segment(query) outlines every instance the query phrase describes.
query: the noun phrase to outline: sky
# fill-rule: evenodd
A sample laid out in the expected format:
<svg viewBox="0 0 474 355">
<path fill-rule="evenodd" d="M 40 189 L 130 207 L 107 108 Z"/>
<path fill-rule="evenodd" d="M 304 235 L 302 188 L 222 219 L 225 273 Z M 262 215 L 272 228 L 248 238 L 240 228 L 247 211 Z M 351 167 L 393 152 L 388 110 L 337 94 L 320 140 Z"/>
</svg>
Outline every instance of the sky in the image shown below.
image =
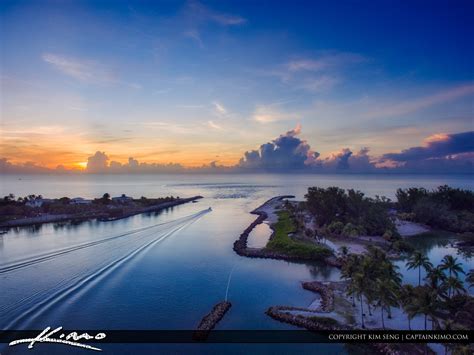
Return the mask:
<svg viewBox="0 0 474 355">
<path fill-rule="evenodd" d="M 211 169 L 368 171 L 394 169 L 417 172 L 473 172 L 474 62 L 474 2 L 470 1 L 204 1 L 4 1 L 0 2 L 1 70 L 0 171 L 84 170 L 93 172 L 114 171 L 159 171 L 202 168 Z"/>
</svg>

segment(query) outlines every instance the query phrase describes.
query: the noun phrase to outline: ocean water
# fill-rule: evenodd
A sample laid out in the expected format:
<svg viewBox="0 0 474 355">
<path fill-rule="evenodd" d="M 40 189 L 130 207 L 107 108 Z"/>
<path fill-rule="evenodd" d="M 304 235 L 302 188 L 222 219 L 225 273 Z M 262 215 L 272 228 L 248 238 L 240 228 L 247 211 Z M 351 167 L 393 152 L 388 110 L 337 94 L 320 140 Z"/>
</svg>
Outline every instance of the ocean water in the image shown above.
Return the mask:
<svg viewBox="0 0 474 355">
<path fill-rule="evenodd" d="M 78 224 L 52 224 L 14 229 L 0 237 L 0 329 L 42 329 L 48 326 L 61 326 L 70 329 L 194 329 L 214 304 L 224 299 L 230 272 L 234 268 L 230 281 L 228 297 L 234 306 L 218 325 L 217 329 L 296 329 L 291 326 L 274 321 L 263 313 L 272 305 L 308 306 L 315 298 L 314 294 L 301 288 L 301 281 L 339 279 L 339 270 L 325 266 L 281 261 L 242 258 L 233 252 L 232 244 L 255 217 L 248 213 L 274 195 L 292 194 L 301 199 L 309 186 L 335 186 L 358 189 L 370 196 L 384 195 L 392 199 L 398 187 L 420 186 L 433 188 L 443 184 L 474 190 L 471 176 L 347 175 L 138 175 L 0 176 L 0 194 L 13 193 L 17 196 L 40 193 L 45 197 L 98 197 L 107 192 L 114 196 L 124 193 L 134 197 L 155 197 L 171 195 L 183 197 L 202 195 L 202 200 L 168 209 L 159 213 L 145 214 L 111 222 L 86 222 Z M 337 354 L 347 353 L 343 345 L 220 345 L 104 345 L 103 348 L 114 353 L 129 353 L 159 351 L 163 353 L 220 353 L 224 350 L 231 353 L 260 352 L 284 353 L 297 350 L 301 353 L 318 351 Z M 465 255 L 457 255 L 457 250 L 446 243 L 434 240 L 422 246 L 435 263 L 447 253 L 456 254 L 466 270 L 474 267 L 472 259 Z M 417 272 L 405 272 L 404 263 L 399 262 L 407 282 L 417 283 Z M 1 353 L 22 353 L 27 346 L 0 349 Z M 49 353 L 64 350 L 42 344 L 35 349 Z M 255 239 L 264 238 L 264 226 Z"/>
</svg>

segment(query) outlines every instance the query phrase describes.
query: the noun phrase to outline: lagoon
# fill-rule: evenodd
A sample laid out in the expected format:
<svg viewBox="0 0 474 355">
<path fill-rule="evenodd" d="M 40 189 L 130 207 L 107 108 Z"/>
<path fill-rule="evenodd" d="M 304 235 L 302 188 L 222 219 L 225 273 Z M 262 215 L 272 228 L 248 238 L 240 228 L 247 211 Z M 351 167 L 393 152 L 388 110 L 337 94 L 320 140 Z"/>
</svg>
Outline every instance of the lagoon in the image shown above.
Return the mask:
<svg viewBox="0 0 474 355">
<path fill-rule="evenodd" d="M 243 258 L 233 253 L 232 244 L 256 216 L 248 213 L 273 196 L 291 193 L 301 200 L 308 186 L 356 188 L 370 196 L 381 195 L 393 198 L 397 188 L 415 186 L 434 188 L 442 184 L 474 190 L 472 176 L 390 175 L 318 175 L 252 174 L 188 175 L 55 175 L 1 176 L 0 189 L 1 196 L 13 193 L 18 196 L 41 193 L 44 197 L 57 198 L 64 196 L 91 198 L 101 196 L 106 192 L 113 196 L 124 194 L 138 198 L 142 196 L 153 197 L 172 195 L 182 197 L 202 195 L 203 199 L 196 203 L 178 206 L 156 213 L 138 215 L 117 221 L 105 222 L 88 221 L 78 224 L 46 224 L 41 226 L 13 229 L 0 237 L 0 267 L 37 258 L 74 246 L 123 235 L 110 241 L 62 255 L 0 275 L 0 328 L 5 329 L 41 329 L 49 325 L 75 329 L 193 329 L 214 304 L 224 299 L 229 272 L 234 268 L 228 298 L 234 305 L 216 329 L 295 329 L 291 326 L 274 321 L 263 313 L 272 305 L 286 305 L 306 307 L 314 301 L 316 295 L 301 288 L 301 281 L 338 280 L 339 270 L 325 266 L 276 260 Z M 431 238 L 419 241 L 435 265 L 446 254 L 459 252 L 448 243 Z M 318 349 L 328 352 L 345 353 L 343 345 L 315 345 L 301 345 L 302 352 Z M 400 266 L 406 282 L 417 283 L 417 275 L 415 270 L 406 271 L 402 261 Z M 466 270 L 474 267 L 474 262 L 466 255 L 457 255 Z M 273 349 L 265 346 L 248 345 L 232 349 Z M 178 346 L 157 344 L 156 349 L 177 350 Z M 197 349 L 206 352 L 224 347 L 215 345 Z M 116 353 L 118 347 L 110 345 Z M 211 206 L 212 212 L 204 211 Z"/>
</svg>

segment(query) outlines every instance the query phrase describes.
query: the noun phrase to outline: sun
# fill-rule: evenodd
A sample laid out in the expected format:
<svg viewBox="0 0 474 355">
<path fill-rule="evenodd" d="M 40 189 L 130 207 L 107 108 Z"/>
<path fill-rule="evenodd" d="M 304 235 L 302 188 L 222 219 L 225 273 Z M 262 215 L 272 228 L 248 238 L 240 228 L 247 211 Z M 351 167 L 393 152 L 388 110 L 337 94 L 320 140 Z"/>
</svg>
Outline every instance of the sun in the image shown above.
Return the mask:
<svg viewBox="0 0 474 355">
<path fill-rule="evenodd" d="M 87 162 L 77 162 L 79 163 L 75 163 L 75 166 L 81 169 L 81 170 L 85 170 L 87 167 Z"/>
</svg>

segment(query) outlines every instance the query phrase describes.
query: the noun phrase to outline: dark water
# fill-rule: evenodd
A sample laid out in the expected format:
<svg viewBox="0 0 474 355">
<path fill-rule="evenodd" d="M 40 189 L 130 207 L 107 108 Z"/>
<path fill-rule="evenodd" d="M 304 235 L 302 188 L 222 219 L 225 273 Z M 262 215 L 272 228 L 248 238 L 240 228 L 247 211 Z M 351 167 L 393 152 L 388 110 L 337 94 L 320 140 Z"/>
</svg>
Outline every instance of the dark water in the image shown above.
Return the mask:
<svg viewBox="0 0 474 355">
<path fill-rule="evenodd" d="M 183 205 L 158 213 L 137 216 L 113 222 L 87 222 L 75 225 L 44 225 L 40 227 L 15 229 L 0 237 L 0 329 L 41 329 L 47 326 L 61 326 L 70 329 L 193 329 L 214 304 L 224 299 L 229 273 L 234 268 L 228 294 L 233 306 L 217 329 L 294 329 L 290 326 L 274 321 L 263 313 L 271 305 L 307 306 L 315 299 L 314 294 L 300 288 L 301 280 L 338 280 L 339 270 L 326 267 L 272 260 L 247 259 L 237 256 L 232 249 L 233 242 L 254 218 L 249 212 L 269 198 L 278 194 L 293 194 L 302 199 L 308 186 L 336 186 L 359 189 L 372 196 L 377 194 L 392 197 L 397 187 L 420 186 L 431 188 L 443 184 L 473 189 L 470 177 L 339 175 L 267 175 L 123 176 L 45 176 L 1 177 L 0 193 L 5 195 L 11 192 L 18 196 L 34 193 L 49 197 L 98 197 L 107 192 L 114 196 L 124 193 L 136 197 L 154 197 L 170 195 L 185 197 L 196 195 L 205 196 L 200 202 Z M 180 345 L 132 346 L 104 345 L 104 349 L 114 353 L 130 353 L 159 351 L 184 353 L 195 352 L 261 352 L 284 353 L 295 350 L 295 346 L 245 345 L 238 346 L 216 345 L 184 346 Z M 299 352 L 346 353 L 342 345 L 298 345 Z M 431 258 L 437 259 L 447 253 L 456 253 L 456 249 L 434 242 L 426 246 Z M 26 346 L 0 350 L 15 353 L 26 351 Z M 466 268 L 474 266 L 468 257 L 460 257 Z M 62 348 L 40 345 L 45 350 L 63 352 Z M 407 281 L 412 282 L 416 276 L 409 271 Z"/>
</svg>

